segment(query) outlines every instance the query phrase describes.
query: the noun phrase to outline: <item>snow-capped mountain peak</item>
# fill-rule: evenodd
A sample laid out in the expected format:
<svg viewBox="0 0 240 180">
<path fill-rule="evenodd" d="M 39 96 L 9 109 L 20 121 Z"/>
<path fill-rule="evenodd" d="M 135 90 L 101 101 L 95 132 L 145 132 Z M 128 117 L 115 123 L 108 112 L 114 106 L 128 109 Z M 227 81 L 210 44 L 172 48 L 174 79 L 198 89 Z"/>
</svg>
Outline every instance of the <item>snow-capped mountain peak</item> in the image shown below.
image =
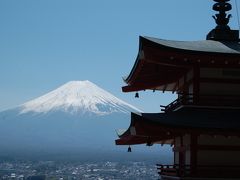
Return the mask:
<svg viewBox="0 0 240 180">
<path fill-rule="evenodd" d="M 108 92 L 102 89 L 90 81 L 86 80 L 87 81 L 71 81 L 48 93 L 42 96 L 21 105 L 20 106 L 21 111 L 19 112 L 22 114 L 30 112 L 39 113 L 46 113 L 54 111 L 61 111 L 71 113 L 92 114 L 101 115 L 110 114 L 115 112 L 119 112 L 128 113 L 131 111 L 140 111 L 140 110 L 129 104 L 119 99 Z"/>
</svg>

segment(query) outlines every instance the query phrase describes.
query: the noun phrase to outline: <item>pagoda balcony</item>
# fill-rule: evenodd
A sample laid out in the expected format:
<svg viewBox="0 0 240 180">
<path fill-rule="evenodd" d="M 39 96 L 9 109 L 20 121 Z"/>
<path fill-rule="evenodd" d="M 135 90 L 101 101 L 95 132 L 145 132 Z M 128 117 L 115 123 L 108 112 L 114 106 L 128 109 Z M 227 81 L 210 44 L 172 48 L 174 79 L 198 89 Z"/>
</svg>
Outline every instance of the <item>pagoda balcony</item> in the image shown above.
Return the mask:
<svg viewBox="0 0 240 180">
<path fill-rule="evenodd" d="M 166 106 L 159 106 L 162 108 L 161 111 L 166 112 L 176 111 L 177 110 L 183 107 L 205 108 L 224 108 L 235 109 L 239 108 L 240 110 L 240 95 L 199 95 L 197 96 L 193 94 L 183 94 L 180 96 L 174 101 Z"/>
<path fill-rule="evenodd" d="M 211 180 L 212 179 L 219 179 L 217 180 L 225 179 L 229 179 L 227 180 L 234 179 L 239 179 L 240 177 L 240 166 L 238 165 L 234 166 L 218 165 L 205 165 L 191 166 L 189 165 L 181 166 L 177 164 L 173 165 L 167 165 L 157 164 L 158 173 L 161 177 L 164 180 L 170 180 L 177 179 L 181 180 L 188 179 L 188 180 L 203 179 L 201 180 L 207 179 Z"/>
</svg>

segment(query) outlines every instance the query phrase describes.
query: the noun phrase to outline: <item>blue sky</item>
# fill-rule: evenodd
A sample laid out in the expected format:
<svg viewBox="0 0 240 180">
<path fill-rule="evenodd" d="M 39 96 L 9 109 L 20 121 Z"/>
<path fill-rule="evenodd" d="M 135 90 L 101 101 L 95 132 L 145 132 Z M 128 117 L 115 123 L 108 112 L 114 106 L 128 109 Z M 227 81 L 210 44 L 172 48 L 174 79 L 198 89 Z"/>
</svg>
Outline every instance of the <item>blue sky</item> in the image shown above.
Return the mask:
<svg viewBox="0 0 240 180">
<path fill-rule="evenodd" d="M 112 93 L 122 99 L 141 108 L 145 111 L 159 111 L 159 104 L 166 104 L 176 97 L 170 93 L 150 92 L 140 93 L 140 99 L 135 99 L 133 93 L 126 94 L 121 92 L 121 88 L 124 84 L 121 78 L 129 73 L 134 63 L 138 49 L 138 43 L 139 35 L 156 37 L 158 38 L 180 40 L 203 40 L 208 32 L 216 25 L 211 17 L 215 12 L 211 10 L 213 2 L 212 0 L 166 0 L 168 1 L 154 0 L 147 1 L 139 0 L 123 0 L 119 1 L 107 0 L 43 0 L 39 1 L 35 0 L 0 0 L 0 91 L 0 111 L 20 104 L 44 94 L 71 80 L 89 80 Z M 232 1 L 233 9 L 231 12 L 233 16 L 231 20 L 231 26 L 234 30 L 238 28 L 237 21 L 236 8 L 233 0 Z"/>
</svg>

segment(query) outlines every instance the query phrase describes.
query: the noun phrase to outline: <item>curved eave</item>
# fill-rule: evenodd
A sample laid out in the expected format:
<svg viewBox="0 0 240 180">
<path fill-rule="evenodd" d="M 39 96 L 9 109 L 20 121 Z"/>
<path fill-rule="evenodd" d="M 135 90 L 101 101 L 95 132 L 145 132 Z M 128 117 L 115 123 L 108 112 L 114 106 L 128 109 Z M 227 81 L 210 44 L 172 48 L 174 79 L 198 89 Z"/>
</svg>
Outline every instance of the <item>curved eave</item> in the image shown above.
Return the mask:
<svg viewBox="0 0 240 180">
<path fill-rule="evenodd" d="M 179 41 L 170 41 L 147 37 L 143 37 L 139 36 L 139 49 L 137 57 L 133 67 L 130 73 L 124 80 L 128 86 L 123 87 L 123 92 L 135 91 L 149 89 L 158 89 L 155 87 L 159 87 L 164 85 L 168 85 L 174 82 L 180 74 L 184 72 L 184 70 L 191 68 L 195 64 L 200 62 L 199 58 L 203 58 L 202 64 L 208 64 L 210 60 L 213 56 L 216 60 L 223 62 L 227 59 L 233 61 L 239 65 L 240 57 L 240 47 L 239 43 L 223 42 L 214 41 L 210 40 L 202 41 L 189 42 Z M 151 82 L 147 81 L 139 85 L 135 82 L 141 80 L 141 75 L 143 68 L 146 68 L 146 64 L 150 64 L 152 63 L 156 64 L 161 68 L 170 68 L 175 67 L 179 74 L 169 73 L 172 78 L 165 80 L 165 78 L 159 79 L 159 81 L 155 80 Z M 150 79 L 154 79 L 154 77 L 159 76 L 158 74 L 154 75 Z M 175 58 L 178 60 L 172 61 L 171 58 Z M 192 61 L 187 62 L 188 59 L 192 59 Z M 165 75 L 168 77 L 168 74 Z M 167 57 L 171 59 L 167 59 Z"/>
<path fill-rule="evenodd" d="M 139 36 L 139 48 L 137 57 L 133 66 L 132 70 L 131 70 L 129 75 L 125 77 L 123 77 L 123 80 L 126 81 L 124 82 L 128 84 L 130 81 L 137 68 L 137 66 L 140 66 L 140 63 L 139 62 L 142 57 L 141 56 L 142 54 L 140 53 L 142 49 L 142 41 L 143 37 L 141 36 Z"/>
<path fill-rule="evenodd" d="M 116 145 L 127 145 L 146 144 L 150 145 L 155 144 L 172 144 L 173 142 L 173 136 L 167 133 L 168 129 L 169 128 L 164 128 L 164 126 L 156 126 L 156 124 L 149 121 L 146 122 L 142 115 L 143 114 L 138 114 L 132 113 L 131 116 L 131 123 L 129 127 L 123 134 L 119 136 L 119 139 L 115 140 Z"/>
<path fill-rule="evenodd" d="M 240 127 L 240 123 L 238 119 L 240 112 L 235 110 L 220 111 L 208 110 L 187 110 L 187 111 L 167 113 L 153 113 L 131 114 L 131 123 L 127 131 L 126 131 L 114 142 L 118 145 L 148 144 L 155 144 L 157 143 L 166 144 L 170 142 L 176 137 L 182 134 L 190 133 L 205 134 L 213 135 L 236 136 L 240 136 L 239 131 Z M 231 120 L 225 121 L 231 116 Z"/>
</svg>

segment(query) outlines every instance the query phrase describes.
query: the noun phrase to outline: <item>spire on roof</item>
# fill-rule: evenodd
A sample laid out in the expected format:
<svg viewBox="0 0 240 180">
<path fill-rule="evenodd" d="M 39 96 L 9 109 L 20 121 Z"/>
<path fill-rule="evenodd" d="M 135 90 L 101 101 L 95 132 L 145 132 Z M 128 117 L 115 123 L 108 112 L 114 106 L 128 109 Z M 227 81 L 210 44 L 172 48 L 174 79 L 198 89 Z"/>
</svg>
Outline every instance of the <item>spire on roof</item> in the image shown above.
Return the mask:
<svg viewBox="0 0 240 180">
<path fill-rule="evenodd" d="M 215 19 L 216 23 L 217 24 L 216 29 L 230 29 L 230 27 L 228 25 L 229 21 L 231 17 L 231 14 L 226 15 L 226 11 L 230 11 L 232 8 L 231 4 L 226 2 L 230 1 L 228 0 L 215 0 L 213 1 L 218 2 L 213 5 L 213 10 L 220 12 L 214 16 L 212 17 Z"/>
<path fill-rule="evenodd" d="M 228 24 L 231 17 L 231 14 L 227 14 L 226 12 L 231 10 L 232 8 L 231 4 L 227 2 L 231 1 L 229 0 L 213 0 L 217 3 L 214 4 L 212 9 L 215 11 L 218 11 L 218 13 L 213 16 L 217 25 L 212 31 L 211 30 L 207 36 L 207 39 L 210 40 L 229 41 L 239 41 L 239 31 L 237 30 L 231 30 Z"/>
</svg>

